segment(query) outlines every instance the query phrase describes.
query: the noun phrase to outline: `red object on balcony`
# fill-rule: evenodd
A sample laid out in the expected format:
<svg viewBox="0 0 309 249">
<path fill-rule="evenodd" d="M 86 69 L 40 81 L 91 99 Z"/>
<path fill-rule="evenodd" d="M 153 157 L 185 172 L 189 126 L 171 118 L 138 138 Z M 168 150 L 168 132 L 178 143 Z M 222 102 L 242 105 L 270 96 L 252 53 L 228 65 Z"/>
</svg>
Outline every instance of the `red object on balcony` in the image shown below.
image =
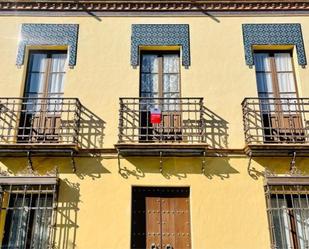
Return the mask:
<svg viewBox="0 0 309 249">
<path fill-rule="evenodd" d="M 151 108 L 150 111 L 150 122 L 153 124 L 157 124 L 161 123 L 161 110 L 158 108 Z"/>
</svg>

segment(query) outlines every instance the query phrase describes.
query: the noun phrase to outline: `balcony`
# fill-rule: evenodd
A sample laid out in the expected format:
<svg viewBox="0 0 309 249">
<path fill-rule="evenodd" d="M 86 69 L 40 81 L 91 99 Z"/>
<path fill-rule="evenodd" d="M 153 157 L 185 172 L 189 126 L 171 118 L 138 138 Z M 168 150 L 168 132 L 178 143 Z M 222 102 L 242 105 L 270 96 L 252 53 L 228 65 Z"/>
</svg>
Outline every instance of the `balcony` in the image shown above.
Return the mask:
<svg viewBox="0 0 309 249">
<path fill-rule="evenodd" d="M 0 151 L 1 155 L 8 155 L 20 153 L 22 154 L 30 152 L 33 153 L 54 154 L 59 155 L 75 153 L 85 147 L 92 145 L 89 136 L 103 135 L 103 121 L 96 116 L 83 106 L 77 98 L 0 98 Z M 95 129 L 96 132 L 91 131 Z"/>
<path fill-rule="evenodd" d="M 202 155 L 207 148 L 205 130 L 203 98 L 120 98 L 119 125 L 119 142 L 115 145 L 121 155 L 128 156 L 146 155 L 185 156 Z"/>
<path fill-rule="evenodd" d="M 309 138 L 308 134 L 309 128 L 309 124 L 308 120 L 309 114 L 309 98 L 246 98 L 242 103 L 244 130 L 246 146 L 246 152 L 254 156 L 289 156 L 295 152 L 299 155 L 308 155 L 309 151 Z"/>
</svg>

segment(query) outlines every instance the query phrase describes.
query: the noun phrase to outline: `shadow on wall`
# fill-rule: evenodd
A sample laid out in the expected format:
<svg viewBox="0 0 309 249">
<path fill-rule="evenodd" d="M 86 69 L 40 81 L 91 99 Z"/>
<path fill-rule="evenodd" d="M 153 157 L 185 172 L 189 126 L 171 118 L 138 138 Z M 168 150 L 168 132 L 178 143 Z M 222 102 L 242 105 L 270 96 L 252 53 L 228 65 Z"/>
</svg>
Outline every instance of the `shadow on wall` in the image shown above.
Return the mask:
<svg viewBox="0 0 309 249">
<path fill-rule="evenodd" d="M 77 222 L 78 214 L 77 216 L 79 210 L 78 205 L 80 201 L 80 188 L 79 183 L 74 183 L 70 182 L 66 179 L 62 179 L 64 180 L 60 180 L 59 186 L 59 190 L 58 203 L 56 214 L 56 220 L 57 220 L 55 229 L 54 238 L 54 248 L 61 249 L 74 249 L 76 246 L 76 236 L 78 227 Z"/>
<path fill-rule="evenodd" d="M 104 133 L 105 125 L 106 123 L 98 116 L 85 107 L 81 105 L 81 110 L 79 122 L 79 134 L 78 138 L 79 146 L 83 149 L 99 149 L 103 147 Z"/>
<path fill-rule="evenodd" d="M 64 174 L 73 174 L 73 166 L 71 157 L 61 158 L 45 158 L 33 157 L 32 160 L 33 169 L 40 175 L 44 175 L 47 173 L 53 171 L 56 167 L 59 173 Z M 75 174 L 81 179 L 84 179 L 85 177 L 89 177 L 93 179 L 101 178 L 102 174 L 110 173 L 102 164 L 102 157 L 95 157 L 79 158 L 77 157 L 74 159 L 75 163 L 76 170 Z M 1 158 L 0 162 L 7 167 L 7 171 L 14 175 L 23 174 L 21 173 L 28 174 L 26 173 L 28 163 L 27 158 Z"/>
<path fill-rule="evenodd" d="M 203 117 L 202 121 L 204 125 L 205 129 L 204 131 L 206 142 L 211 148 L 218 148 L 222 149 L 224 148 L 228 148 L 228 122 L 207 108 L 203 106 Z"/>
<path fill-rule="evenodd" d="M 292 157 L 282 157 L 274 158 L 276 157 L 266 158 L 261 157 L 259 158 L 254 158 L 251 160 L 262 166 L 263 170 L 256 170 L 255 166 L 249 165 L 248 168 L 248 172 L 250 171 L 256 175 L 258 177 L 262 177 L 265 175 L 265 171 L 268 171 L 269 174 L 282 175 L 289 175 L 290 173 L 290 169 L 291 165 Z M 308 175 L 309 173 L 308 165 L 309 161 L 309 158 L 301 157 L 296 157 L 295 164 L 297 168 L 299 174 Z M 250 173 L 249 175 L 254 178 Z"/>
<path fill-rule="evenodd" d="M 171 158 L 162 158 L 162 172 L 160 172 L 160 158 L 148 157 L 143 160 L 137 157 L 130 157 L 123 159 L 119 159 L 118 164 L 118 171 L 121 176 L 126 179 L 130 177 L 135 177 L 136 179 L 145 178 L 147 173 L 151 174 L 155 173 L 160 174 L 167 179 L 172 179 L 170 178 L 175 177 L 180 180 L 186 178 L 188 174 L 203 174 L 209 179 L 213 179 L 214 177 L 218 177 L 223 180 L 230 178 L 230 175 L 240 173 L 230 165 L 227 158 L 206 158 L 203 164 L 203 159 L 204 158 L 189 158 L 185 157 Z M 130 163 L 121 163 L 126 160 Z M 204 173 L 203 170 L 203 166 L 204 164 Z"/>
</svg>

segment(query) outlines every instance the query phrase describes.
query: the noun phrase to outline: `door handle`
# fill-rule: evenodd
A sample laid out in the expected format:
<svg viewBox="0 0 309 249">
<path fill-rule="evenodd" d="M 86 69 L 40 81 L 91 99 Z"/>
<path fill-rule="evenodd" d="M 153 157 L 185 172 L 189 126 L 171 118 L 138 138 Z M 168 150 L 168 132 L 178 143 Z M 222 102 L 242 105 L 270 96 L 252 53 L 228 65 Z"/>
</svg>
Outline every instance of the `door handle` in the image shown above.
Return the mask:
<svg viewBox="0 0 309 249">
<path fill-rule="evenodd" d="M 152 243 L 150 247 L 150 249 L 157 249 L 157 247 L 155 243 Z"/>
<path fill-rule="evenodd" d="M 167 244 L 165 248 L 166 249 L 173 249 L 173 247 L 169 244 Z"/>
</svg>

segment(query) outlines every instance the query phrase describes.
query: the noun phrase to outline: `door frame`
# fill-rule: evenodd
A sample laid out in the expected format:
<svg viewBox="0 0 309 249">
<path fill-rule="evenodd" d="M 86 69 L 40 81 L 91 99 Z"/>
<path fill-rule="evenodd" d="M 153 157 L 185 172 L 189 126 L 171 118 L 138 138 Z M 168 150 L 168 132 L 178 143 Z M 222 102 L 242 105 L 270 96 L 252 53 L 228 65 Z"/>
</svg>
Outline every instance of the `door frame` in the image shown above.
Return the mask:
<svg viewBox="0 0 309 249">
<path fill-rule="evenodd" d="M 189 201 L 188 216 L 189 214 L 189 222 L 190 242 L 190 249 L 194 248 L 193 246 L 192 225 L 192 218 L 191 209 L 192 211 L 191 204 L 191 187 L 189 186 L 157 186 L 137 185 L 132 185 L 131 188 L 131 194 L 130 199 L 131 203 L 130 208 L 130 236 L 130 249 L 134 248 L 133 245 L 134 241 L 133 240 L 133 215 L 134 209 L 133 205 L 134 199 L 134 190 L 142 189 L 146 190 L 150 189 L 173 190 L 184 190 L 188 192 L 183 194 L 188 194 L 183 196 L 183 197 L 187 197 Z M 174 197 L 182 197 L 179 195 L 174 195 Z M 147 194 L 143 197 L 146 198 Z M 145 223 L 146 221 L 146 215 L 145 217 Z M 146 237 L 145 239 L 145 244 L 146 242 Z M 161 196 L 159 197 L 163 197 L 165 196 Z"/>
</svg>

